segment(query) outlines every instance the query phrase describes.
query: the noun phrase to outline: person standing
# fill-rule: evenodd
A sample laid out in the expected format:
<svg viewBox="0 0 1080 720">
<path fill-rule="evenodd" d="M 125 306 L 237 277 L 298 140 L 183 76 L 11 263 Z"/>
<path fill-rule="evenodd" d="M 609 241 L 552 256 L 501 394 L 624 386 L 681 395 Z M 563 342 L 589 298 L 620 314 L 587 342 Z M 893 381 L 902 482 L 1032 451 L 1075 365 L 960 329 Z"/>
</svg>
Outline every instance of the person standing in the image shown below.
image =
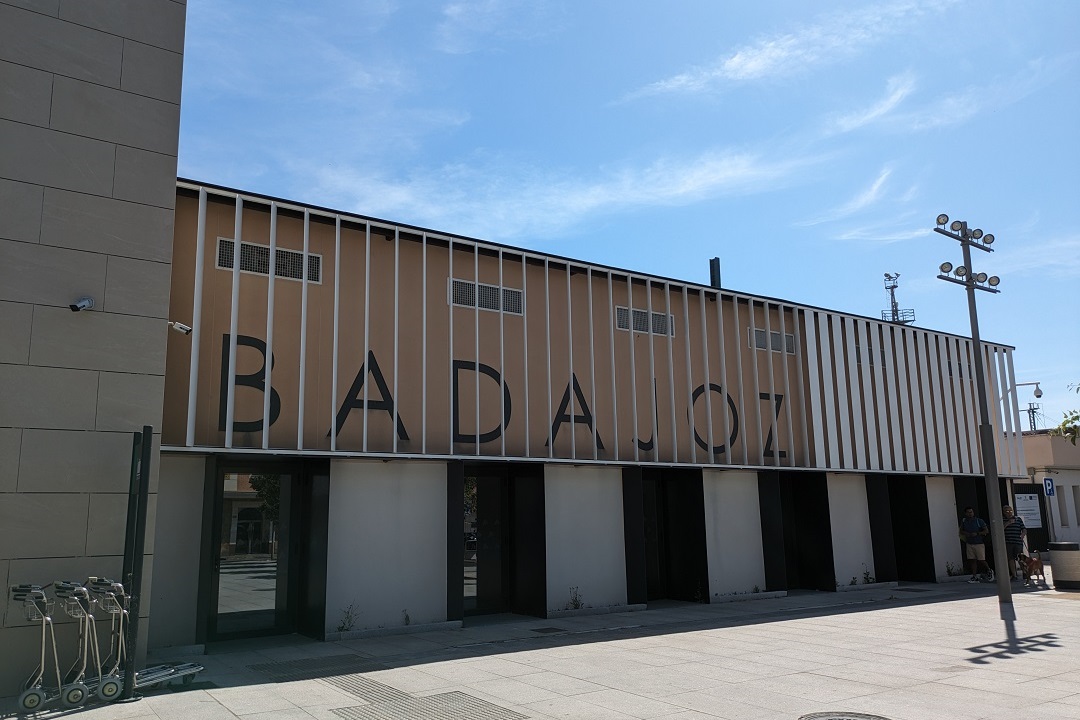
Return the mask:
<svg viewBox="0 0 1080 720">
<path fill-rule="evenodd" d="M 965 553 L 972 576 L 968 583 L 979 583 L 978 572 L 982 572 L 989 582 L 993 579 L 993 573 L 986 562 L 985 553 L 985 540 L 989 533 L 989 525 L 980 518 L 976 517 L 974 508 L 969 506 L 964 509 L 964 516 L 961 520 L 959 530 L 960 539 L 965 543 L 966 548 Z"/>
<path fill-rule="evenodd" d="M 1017 556 L 1024 554 L 1024 540 L 1026 536 L 1026 529 L 1023 519 L 1015 515 L 1013 508 L 1007 504 L 1003 509 L 1004 535 L 1007 555 L 1009 562 L 1010 574 L 1014 582 L 1018 581 L 1017 574 Z"/>
</svg>

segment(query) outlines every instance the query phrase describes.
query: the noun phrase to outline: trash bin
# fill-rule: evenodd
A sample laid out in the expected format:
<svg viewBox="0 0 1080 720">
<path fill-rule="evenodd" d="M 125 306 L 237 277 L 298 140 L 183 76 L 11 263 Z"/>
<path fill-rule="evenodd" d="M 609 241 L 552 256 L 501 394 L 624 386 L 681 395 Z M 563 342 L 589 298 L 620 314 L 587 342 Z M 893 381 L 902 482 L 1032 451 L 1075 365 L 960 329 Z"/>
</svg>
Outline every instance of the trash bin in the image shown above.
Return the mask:
<svg viewBox="0 0 1080 720">
<path fill-rule="evenodd" d="M 1049 542 L 1049 547 L 1052 575 L 1055 589 L 1063 589 L 1080 590 L 1080 543 L 1074 542 Z"/>
</svg>

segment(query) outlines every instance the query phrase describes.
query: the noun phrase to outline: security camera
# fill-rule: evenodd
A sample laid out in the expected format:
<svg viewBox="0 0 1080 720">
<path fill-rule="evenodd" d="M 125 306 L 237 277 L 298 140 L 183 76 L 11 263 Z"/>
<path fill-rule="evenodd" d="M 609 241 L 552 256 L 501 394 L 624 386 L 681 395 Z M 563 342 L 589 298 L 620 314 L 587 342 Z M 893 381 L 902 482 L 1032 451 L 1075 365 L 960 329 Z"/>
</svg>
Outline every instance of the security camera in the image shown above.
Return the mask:
<svg viewBox="0 0 1080 720">
<path fill-rule="evenodd" d="M 94 299 L 91 297 L 84 297 L 79 299 L 74 303 L 69 305 L 69 307 L 72 312 L 76 312 L 93 309 L 95 305 Z"/>
<path fill-rule="evenodd" d="M 1039 386 L 1036 386 L 1034 393 L 1035 398 L 1038 399 L 1042 397 L 1043 396 L 1043 392 Z"/>
<path fill-rule="evenodd" d="M 192 327 L 180 322 L 176 321 L 171 321 L 167 324 L 169 324 L 170 328 L 177 332 L 181 333 L 185 335 L 190 335 L 193 329 Z"/>
</svg>

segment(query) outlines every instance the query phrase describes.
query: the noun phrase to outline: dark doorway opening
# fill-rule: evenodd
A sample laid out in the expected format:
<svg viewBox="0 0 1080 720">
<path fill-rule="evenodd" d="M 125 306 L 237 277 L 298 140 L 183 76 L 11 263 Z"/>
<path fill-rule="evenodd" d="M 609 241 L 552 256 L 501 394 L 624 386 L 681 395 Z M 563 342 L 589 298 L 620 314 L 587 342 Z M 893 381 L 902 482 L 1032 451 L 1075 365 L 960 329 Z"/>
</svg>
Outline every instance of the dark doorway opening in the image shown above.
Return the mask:
<svg viewBox="0 0 1080 720">
<path fill-rule="evenodd" d="M 700 602 L 709 602 L 709 586 L 702 474 L 698 469 L 644 468 L 641 472 L 641 484 L 645 565 L 646 597 L 648 601 L 667 599 Z"/>
<path fill-rule="evenodd" d="M 462 581 L 458 589 L 462 597 L 462 612 L 464 616 L 506 613 L 546 616 L 546 553 L 543 470 L 541 465 L 506 463 L 465 464 L 463 488 L 464 521 Z"/>
<path fill-rule="evenodd" d="M 893 545 L 897 579 L 901 581 L 922 582 L 936 582 L 936 575 L 926 482 L 924 476 L 894 476 L 888 478 L 889 509 L 893 532 Z"/>
<path fill-rule="evenodd" d="M 329 496 L 329 464 L 325 461 L 262 461 L 222 459 L 208 461 L 204 510 L 202 561 L 198 604 L 199 638 L 201 642 L 297 632 L 321 638 L 324 632 L 328 504 Z"/>
<path fill-rule="evenodd" d="M 801 589 L 835 591 L 836 586 L 827 481 L 824 473 L 779 473 L 779 484 L 786 577 L 788 590 Z M 764 537 L 763 543 L 777 542 L 777 538 Z"/>
</svg>

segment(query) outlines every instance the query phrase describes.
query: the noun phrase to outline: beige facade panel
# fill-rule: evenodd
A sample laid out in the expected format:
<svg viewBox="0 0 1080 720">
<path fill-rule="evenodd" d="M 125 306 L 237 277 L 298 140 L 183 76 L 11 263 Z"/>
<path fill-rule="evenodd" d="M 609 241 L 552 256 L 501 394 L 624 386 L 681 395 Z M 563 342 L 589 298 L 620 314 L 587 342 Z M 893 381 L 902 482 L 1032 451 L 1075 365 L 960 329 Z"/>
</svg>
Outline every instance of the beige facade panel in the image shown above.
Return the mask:
<svg viewBox="0 0 1080 720">
<path fill-rule="evenodd" d="M 657 278 L 256 198 L 245 198 L 238 212 L 234 194 L 184 185 L 178 195 L 170 317 L 197 328 L 189 337 L 170 333 L 163 442 L 168 446 L 385 455 L 530 458 L 588 462 L 638 462 L 901 472 L 971 473 L 957 440 L 975 418 L 949 373 L 958 338 Z M 991 357 L 1006 358 L 1011 350 L 994 346 Z M 1015 452 L 1001 472 L 1015 472 Z"/>
</svg>

